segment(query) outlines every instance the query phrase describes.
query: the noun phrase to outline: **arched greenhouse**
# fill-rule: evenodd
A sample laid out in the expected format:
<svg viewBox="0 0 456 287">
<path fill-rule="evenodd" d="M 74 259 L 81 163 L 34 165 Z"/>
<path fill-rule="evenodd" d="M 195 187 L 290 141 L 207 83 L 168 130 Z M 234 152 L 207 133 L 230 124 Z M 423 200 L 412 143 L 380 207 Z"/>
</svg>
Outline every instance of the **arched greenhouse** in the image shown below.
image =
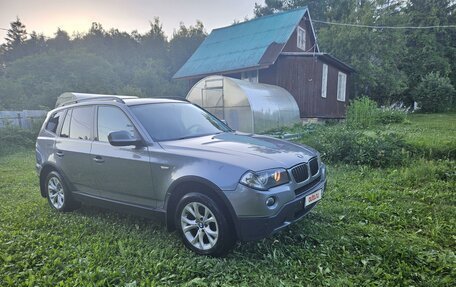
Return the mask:
<svg viewBox="0 0 456 287">
<path fill-rule="evenodd" d="M 281 87 L 264 84 L 253 83 L 243 80 L 220 76 L 209 76 L 201 80 L 194 85 L 187 95 L 187 100 L 204 108 L 219 118 L 226 121 L 231 128 L 244 132 L 253 133 L 261 133 L 273 129 L 285 126 L 289 126 L 300 122 L 300 117 L 298 105 L 290 93 Z"/>
</svg>

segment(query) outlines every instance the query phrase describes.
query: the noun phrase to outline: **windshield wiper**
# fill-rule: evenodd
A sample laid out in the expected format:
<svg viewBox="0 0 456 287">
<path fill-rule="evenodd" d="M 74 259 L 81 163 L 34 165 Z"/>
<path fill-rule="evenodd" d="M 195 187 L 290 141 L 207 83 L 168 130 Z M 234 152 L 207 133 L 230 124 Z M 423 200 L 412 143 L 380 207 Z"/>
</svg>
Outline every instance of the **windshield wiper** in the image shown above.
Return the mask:
<svg viewBox="0 0 456 287">
<path fill-rule="evenodd" d="M 185 136 L 183 137 L 172 139 L 167 140 L 167 141 L 182 140 L 192 138 L 201 137 L 205 136 L 214 135 L 214 136 L 225 132 L 221 131 L 220 132 L 204 134 L 196 135 Z"/>
</svg>

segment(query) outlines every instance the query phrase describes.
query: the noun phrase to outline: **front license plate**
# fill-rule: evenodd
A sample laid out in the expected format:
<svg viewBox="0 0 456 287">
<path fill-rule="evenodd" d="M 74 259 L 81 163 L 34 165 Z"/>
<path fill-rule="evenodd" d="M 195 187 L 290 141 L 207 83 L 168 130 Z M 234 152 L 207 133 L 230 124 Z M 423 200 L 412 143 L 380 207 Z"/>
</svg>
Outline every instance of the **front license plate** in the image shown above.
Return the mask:
<svg viewBox="0 0 456 287">
<path fill-rule="evenodd" d="M 321 199 L 322 191 L 321 189 L 305 197 L 305 202 L 304 206 L 307 207 L 307 206 L 320 200 Z"/>
</svg>

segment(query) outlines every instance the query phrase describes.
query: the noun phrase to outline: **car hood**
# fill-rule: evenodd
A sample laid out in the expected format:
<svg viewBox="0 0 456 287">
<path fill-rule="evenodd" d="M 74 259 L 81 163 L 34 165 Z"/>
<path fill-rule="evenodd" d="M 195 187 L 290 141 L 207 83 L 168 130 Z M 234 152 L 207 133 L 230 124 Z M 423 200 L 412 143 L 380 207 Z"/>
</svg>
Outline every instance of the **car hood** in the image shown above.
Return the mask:
<svg viewBox="0 0 456 287">
<path fill-rule="evenodd" d="M 203 159 L 212 160 L 243 167 L 248 170 L 253 170 L 255 171 L 278 167 L 289 168 L 300 163 L 309 161 L 309 159 L 317 155 L 317 152 L 312 148 L 265 136 L 254 135 L 241 133 L 228 133 L 171 141 L 161 142 L 161 146 L 166 150 L 170 152 L 187 156 L 199 157 Z"/>
</svg>

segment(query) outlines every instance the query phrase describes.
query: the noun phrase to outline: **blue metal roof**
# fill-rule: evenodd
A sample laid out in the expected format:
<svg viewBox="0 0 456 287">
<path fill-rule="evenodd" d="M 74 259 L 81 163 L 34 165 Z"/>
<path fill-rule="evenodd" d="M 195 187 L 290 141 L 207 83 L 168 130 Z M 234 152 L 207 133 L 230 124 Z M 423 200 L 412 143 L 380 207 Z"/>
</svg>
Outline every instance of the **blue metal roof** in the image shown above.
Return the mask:
<svg viewBox="0 0 456 287">
<path fill-rule="evenodd" d="M 177 72 L 173 78 L 183 78 L 201 75 L 231 71 L 264 66 L 260 61 L 270 47 L 280 45 L 277 53 L 277 57 L 281 49 L 286 43 L 301 20 L 307 11 L 307 6 L 297 9 L 258 18 L 230 26 L 217 29 L 214 29 L 182 67 Z"/>
</svg>

